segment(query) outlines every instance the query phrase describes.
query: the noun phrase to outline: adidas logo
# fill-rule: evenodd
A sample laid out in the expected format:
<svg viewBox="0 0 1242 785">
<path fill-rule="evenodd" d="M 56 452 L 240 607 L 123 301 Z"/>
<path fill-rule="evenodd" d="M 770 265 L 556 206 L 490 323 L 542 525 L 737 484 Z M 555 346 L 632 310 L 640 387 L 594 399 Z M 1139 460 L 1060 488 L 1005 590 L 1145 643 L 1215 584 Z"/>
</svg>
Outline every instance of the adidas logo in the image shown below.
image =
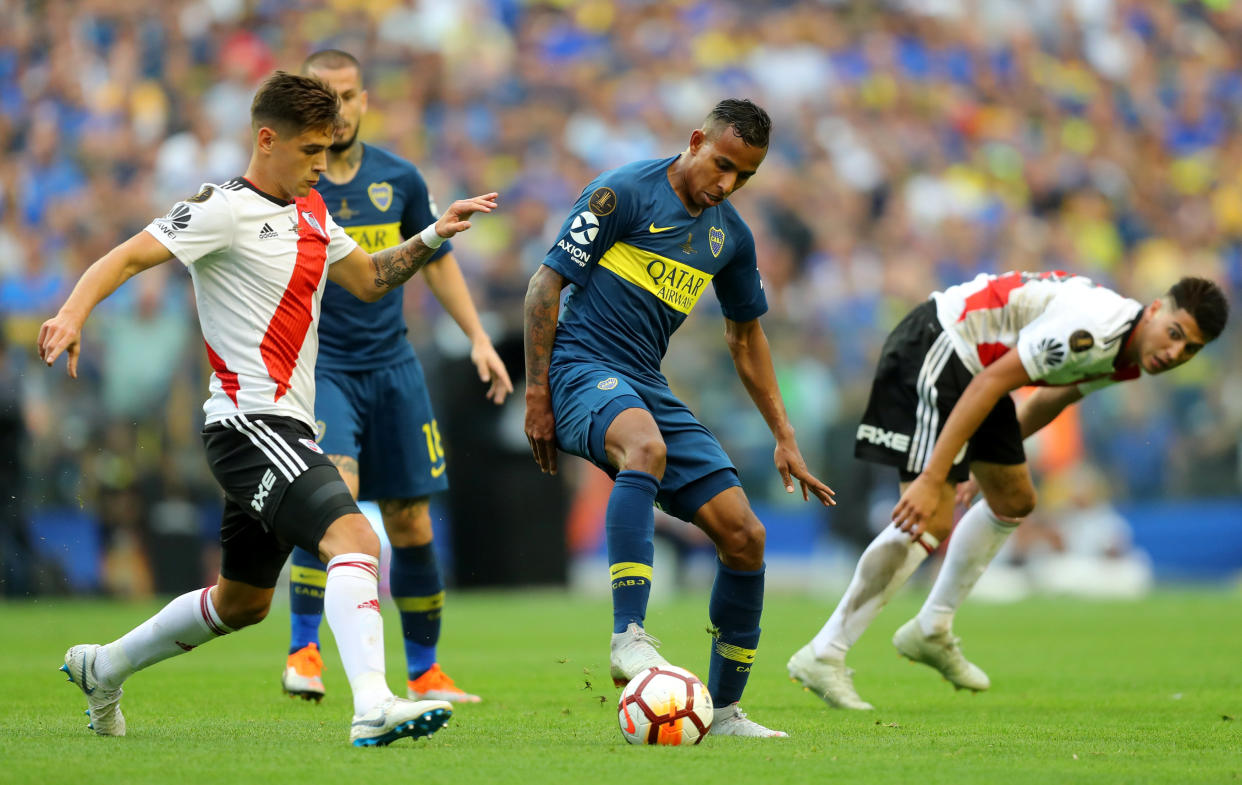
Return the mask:
<svg viewBox="0 0 1242 785">
<path fill-rule="evenodd" d="M 270 239 L 278 237 L 278 232 L 271 227 L 269 223 L 264 223 L 258 235 L 258 239 Z"/>
</svg>

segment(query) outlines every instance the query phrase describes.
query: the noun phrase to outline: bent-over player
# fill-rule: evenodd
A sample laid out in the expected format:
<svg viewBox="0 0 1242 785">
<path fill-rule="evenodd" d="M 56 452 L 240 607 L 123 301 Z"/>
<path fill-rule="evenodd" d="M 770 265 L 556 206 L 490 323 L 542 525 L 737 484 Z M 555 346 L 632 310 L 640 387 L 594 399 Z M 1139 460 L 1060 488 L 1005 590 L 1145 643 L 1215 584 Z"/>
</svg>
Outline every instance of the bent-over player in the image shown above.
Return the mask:
<svg viewBox="0 0 1242 785">
<path fill-rule="evenodd" d="M 892 643 L 903 656 L 934 668 L 956 687 L 979 691 L 991 686 L 987 675 L 963 656 L 951 628 L 954 613 L 1011 532 L 1033 511 L 1037 499 L 1021 442 L 1086 394 L 1111 384 L 1167 371 L 1190 360 L 1225 328 L 1228 306 L 1221 288 L 1202 278 L 1184 278 L 1146 307 L 1075 274 L 1015 273 L 981 276 L 933 295 L 895 327 L 882 349 L 869 403 L 857 432 L 855 454 L 863 460 L 895 466 L 899 469 L 902 495 L 892 514 L 893 522 L 865 549 L 843 598 L 819 633 L 789 659 L 788 674 L 834 707 L 872 709 L 856 692 L 844 657 L 895 592 L 951 531 L 956 485 L 973 477 L 983 494 L 954 529 L 943 566 L 920 613 L 896 631 Z M 1017 407 L 1009 393 L 1027 384 L 1040 386 Z M 974 490 L 960 500 L 967 505 Z"/>
</svg>

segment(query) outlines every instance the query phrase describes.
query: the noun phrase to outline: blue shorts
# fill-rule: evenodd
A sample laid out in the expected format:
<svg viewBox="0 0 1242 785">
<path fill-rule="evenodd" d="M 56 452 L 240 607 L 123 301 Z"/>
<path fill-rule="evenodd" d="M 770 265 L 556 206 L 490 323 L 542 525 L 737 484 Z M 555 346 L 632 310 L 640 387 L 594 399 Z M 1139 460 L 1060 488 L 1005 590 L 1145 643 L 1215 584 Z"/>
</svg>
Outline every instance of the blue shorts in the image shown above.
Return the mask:
<svg viewBox="0 0 1242 785">
<path fill-rule="evenodd" d="M 358 460 L 360 476 L 359 500 L 413 499 L 423 497 L 448 488 L 444 453 L 421 366 L 416 357 L 386 368 L 358 371 L 316 369 L 316 413 L 319 445 L 329 455 L 347 456 Z"/>
<path fill-rule="evenodd" d="M 667 449 L 666 468 L 656 500 L 662 510 L 690 522 L 701 506 L 727 488 L 740 486 L 736 469 L 713 434 L 697 420 L 687 406 L 674 396 L 667 385 L 642 382 L 601 364 L 591 363 L 560 363 L 550 369 L 549 378 L 558 444 L 562 450 L 589 460 L 614 478 L 618 469 L 611 465 L 605 452 L 604 443 L 607 429 L 620 412 L 630 408 L 643 408 L 652 415 L 660 430 Z"/>
</svg>

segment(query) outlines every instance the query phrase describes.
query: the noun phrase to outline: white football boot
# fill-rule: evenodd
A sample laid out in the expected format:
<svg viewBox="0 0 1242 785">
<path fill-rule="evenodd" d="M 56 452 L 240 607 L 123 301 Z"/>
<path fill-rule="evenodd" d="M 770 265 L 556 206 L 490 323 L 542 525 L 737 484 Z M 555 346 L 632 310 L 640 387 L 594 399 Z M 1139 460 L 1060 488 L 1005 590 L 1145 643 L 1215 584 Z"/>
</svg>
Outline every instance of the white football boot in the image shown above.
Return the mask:
<svg viewBox="0 0 1242 785">
<path fill-rule="evenodd" d="M 124 736 L 126 732 L 126 722 L 119 706 L 123 691 L 120 687 L 111 690 L 103 689 L 94 675 L 94 664 L 100 645 L 94 644 L 84 644 L 71 647 L 65 654 L 64 663 L 60 669 L 68 675 L 69 681 L 77 685 L 87 698 L 88 706 L 86 713 L 90 718 L 89 728 L 100 736 Z"/>
<path fill-rule="evenodd" d="M 647 668 L 669 664 L 655 649 L 661 643 L 636 623 L 631 622 L 624 632 L 611 634 L 610 653 L 611 676 L 616 686 L 624 686 L 635 676 Z"/>
<path fill-rule="evenodd" d="M 431 735 L 445 726 L 452 714 L 452 705 L 445 701 L 414 701 L 390 695 L 362 716 L 354 716 L 351 726 L 350 739 L 352 745 L 360 747 L 385 746 L 403 737 L 419 738 Z"/>
<path fill-rule="evenodd" d="M 727 706 L 714 708 L 713 713 L 713 720 L 709 733 L 716 736 L 733 736 L 759 738 L 787 738 L 788 734 L 784 732 L 767 728 L 749 719 L 736 702 Z"/>
<path fill-rule="evenodd" d="M 978 692 L 990 688 L 990 680 L 984 671 L 966 659 L 959 648 L 960 639 L 948 632 L 944 632 L 929 636 L 924 634 L 918 620 L 914 617 L 897 630 L 891 641 L 901 655 L 915 662 L 926 664 L 939 671 L 945 679 L 954 685 L 956 689 L 967 689 Z"/>
<path fill-rule="evenodd" d="M 831 707 L 854 710 L 874 710 L 873 705 L 863 700 L 858 694 L 852 682 L 853 670 L 846 667 L 843 659 L 825 658 L 817 658 L 814 654 L 811 644 L 807 643 L 788 660 L 787 668 L 790 678 L 800 683 L 804 688 L 823 700 Z"/>
</svg>

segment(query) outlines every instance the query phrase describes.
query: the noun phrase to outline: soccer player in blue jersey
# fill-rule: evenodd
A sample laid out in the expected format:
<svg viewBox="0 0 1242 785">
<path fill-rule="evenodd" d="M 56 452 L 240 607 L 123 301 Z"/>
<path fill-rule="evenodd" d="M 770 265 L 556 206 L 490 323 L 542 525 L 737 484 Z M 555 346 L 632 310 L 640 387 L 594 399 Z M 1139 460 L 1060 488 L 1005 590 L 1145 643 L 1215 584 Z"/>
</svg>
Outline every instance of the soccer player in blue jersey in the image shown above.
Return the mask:
<svg viewBox="0 0 1242 785">
<path fill-rule="evenodd" d="M 606 511 L 606 536 L 614 606 L 610 661 L 613 680 L 621 685 L 649 666 L 665 664 L 643 627 L 652 576 L 654 504 L 702 528 L 715 542 L 719 563 L 708 609 L 713 632 L 708 685 L 715 707 L 712 734 L 764 737 L 787 736 L 751 721 L 737 708 L 758 647 L 763 596 L 765 531 L 741 489 L 735 468 L 712 433 L 671 392 L 659 368 L 670 337 L 711 283 L 725 318 L 725 336 L 737 373 L 776 439 L 774 461 L 789 494 L 798 479 L 805 500 L 811 494 L 829 506 L 834 492 L 807 470 L 781 398 L 766 337 L 757 318 L 767 311 L 751 231 L 726 199 L 753 176 L 766 155 L 771 125 L 767 113 L 748 100 L 723 100 L 691 134 L 688 148 L 677 156 L 633 163 L 601 174 L 582 193 L 542 265 L 530 281 L 525 303 L 526 432 L 537 463 L 545 473 L 557 472 L 557 447 L 593 462 L 616 479 Z M 562 311 L 559 298 L 566 284 L 572 286 Z"/>
<path fill-rule="evenodd" d="M 478 703 L 479 698 L 458 688 L 436 663 L 445 590 L 434 551 L 428 496 L 447 488 L 445 457 L 420 362 L 406 339 L 400 288 L 374 303 L 365 303 L 330 281 L 324 293 L 319 331 L 320 349 L 316 370 L 318 441 L 358 500 L 377 500 L 392 549 L 390 589 L 401 616 L 408 671 L 408 694 L 414 698 Z M 318 189 L 336 222 L 369 253 L 393 246 L 434 220 L 437 209 L 416 166 L 356 138 L 367 103 L 360 62 L 346 51 L 324 50 L 309 56 L 302 71 L 327 83 L 340 97 L 343 125 L 337 132 Z M 318 632 L 323 613 L 325 566 L 310 552 L 298 548 L 292 553 L 291 588 L 291 643 L 281 686 L 290 694 L 320 701 L 324 694 Z M 422 270 L 433 294 L 472 342 L 471 357 L 493 403 L 500 404 L 513 389 L 508 373 L 483 328 L 449 243 L 445 242 Z"/>
</svg>

